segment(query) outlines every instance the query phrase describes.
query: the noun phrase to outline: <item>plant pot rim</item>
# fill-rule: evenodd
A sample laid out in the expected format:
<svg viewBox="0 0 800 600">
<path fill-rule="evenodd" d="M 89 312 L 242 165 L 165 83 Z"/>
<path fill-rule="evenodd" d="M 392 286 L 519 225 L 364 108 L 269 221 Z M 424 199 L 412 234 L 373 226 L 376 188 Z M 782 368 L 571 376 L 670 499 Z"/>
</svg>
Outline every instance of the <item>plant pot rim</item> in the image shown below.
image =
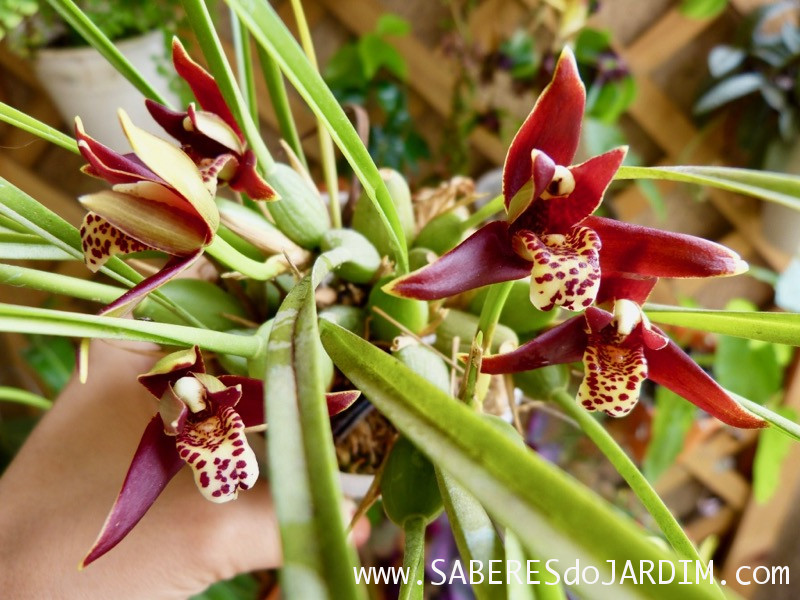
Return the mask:
<svg viewBox="0 0 800 600">
<path fill-rule="evenodd" d="M 84 46 L 43 47 L 35 51 L 34 56 L 34 60 L 51 57 L 68 57 L 72 55 L 76 57 L 96 54 L 99 52 L 89 44 Z M 154 29 L 147 32 L 134 36 L 112 41 L 115 47 L 124 52 L 126 48 L 133 47 L 144 42 L 157 35 L 161 36 L 163 33 L 161 29 Z"/>
</svg>

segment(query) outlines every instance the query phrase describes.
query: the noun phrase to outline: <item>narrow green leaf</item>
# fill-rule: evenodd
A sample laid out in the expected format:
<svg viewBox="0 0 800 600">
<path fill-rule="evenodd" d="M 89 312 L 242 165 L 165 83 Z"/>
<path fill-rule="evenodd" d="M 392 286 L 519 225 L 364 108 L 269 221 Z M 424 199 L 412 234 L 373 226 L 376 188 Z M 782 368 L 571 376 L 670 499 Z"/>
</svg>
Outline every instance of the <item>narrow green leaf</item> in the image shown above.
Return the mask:
<svg viewBox="0 0 800 600">
<path fill-rule="evenodd" d="M 13 260 L 74 260 L 75 257 L 58 248 L 46 243 L 38 236 L 30 234 L 0 232 L 0 259 Z"/>
<path fill-rule="evenodd" d="M 768 422 L 771 426 L 797 441 L 800 441 L 800 424 L 792 421 L 766 407 L 727 390 L 730 396 L 736 400 L 739 404 L 754 414 Z"/>
<path fill-rule="evenodd" d="M 236 59 L 238 82 L 240 88 L 244 91 L 244 95 L 250 116 L 257 128 L 259 123 L 258 100 L 255 84 L 254 71 L 249 32 L 243 28 L 234 11 L 230 10 L 231 28 L 231 33 L 233 40 Z"/>
<path fill-rule="evenodd" d="M 672 560 L 676 570 L 676 580 L 669 584 L 653 585 L 647 582 L 632 586 L 627 582 L 614 586 L 579 585 L 576 590 L 583 598 L 720 598 L 716 588 L 706 584 L 677 587 L 685 566 L 648 539 L 637 525 L 621 515 L 590 490 L 580 485 L 534 453 L 521 447 L 471 410 L 366 341 L 324 320 L 320 325 L 322 342 L 335 363 L 343 372 L 403 434 L 480 501 L 498 523 L 514 532 L 523 544 L 547 543 L 549 556 L 560 561 L 553 565 L 561 573 L 577 560 L 596 566 L 605 579 L 610 576 L 608 559 L 624 566 L 626 560 Z"/>
<path fill-rule="evenodd" d="M 0 304 L 0 330 L 7 332 L 36 333 L 88 338 L 122 339 L 136 341 L 149 341 L 161 344 L 184 346 L 197 345 L 202 348 L 213 351 L 233 354 L 250 358 L 256 356 L 261 349 L 262 342 L 256 337 L 231 334 L 184 326 L 94 315 L 86 315 L 72 312 L 12 305 L 8 304 Z"/>
<path fill-rule="evenodd" d="M 77 154 L 78 150 L 77 144 L 74 139 L 46 124 L 4 103 L 0 102 L 0 120 L 18 128 L 33 134 L 60 147 Z"/>
<path fill-rule="evenodd" d="M 170 105 L 150 84 L 141 74 L 115 46 L 111 41 L 81 10 L 72 0 L 46 0 L 57 11 L 60 16 L 84 38 L 88 44 L 95 48 L 110 64 L 145 96 L 165 105 Z"/>
<path fill-rule="evenodd" d="M 377 168 L 354 128 L 319 74 L 308 61 L 303 52 L 273 9 L 266 0 L 226 0 L 232 6 L 258 43 L 272 56 L 317 117 L 324 122 L 331 136 L 353 169 L 371 200 L 375 203 L 393 249 L 398 273 L 408 272 L 408 260 L 404 233 L 390 196 Z"/>
<path fill-rule="evenodd" d="M 652 167 L 621 166 L 614 178 L 619 180 L 634 179 L 647 179 L 675 181 L 709 186 L 766 200 L 800 210 L 800 176 L 778 173 L 726 167 L 704 167 L 686 166 Z"/>
<path fill-rule="evenodd" d="M 273 109 L 275 113 L 281 135 L 291 148 L 303 166 L 307 169 L 308 165 L 293 116 L 291 110 L 283 76 L 278 65 L 266 51 L 259 45 L 257 49 L 262 71 Z"/>
<path fill-rule="evenodd" d="M 544 589 L 542 585 L 535 587 L 527 583 L 528 576 L 529 556 L 516 536 L 508 530 L 505 535 L 505 551 L 507 575 L 505 599 L 510 600 L 538 600 L 537 590 Z M 486 585 L 487 590 L 497 586 Z"/>
<path fill-rule="evenodd" d="M 650 304 L 645 304 L 645 310 L 648 316 L 653 322 L 686 327 L 721 334 L 795 346 L 800 345 L 800 313 L 759 312 L 744 312 L 683 308 Z"/>
<path fill-rule="evenodd" d="M 274 320 L 268 343 L 265 393 L 266 411 L 269 416 L 268 457 L 273 495 L 281 533 L 283 558 L 282 591 L 288 599 L 327 598 L 335 599 L 363 598 L 363 591 L 356 586 L 353 574 L 356 559 L 353 549 L 346 543 L 333 442 L 320 374 L 318 329 L 314 293 L 315 286 L 337 261 L 319 259 L 312 273 L 296 285 L 287 296 Z"/>
<path fill-rule="evenodd" d="M 42 397 L 27 391 L 15 388 L 7 387 L 0 387 L 0 401 L 22 404 L 45 410 L 49 409 L 52 405 L 52 402 Z"/>
</svg>

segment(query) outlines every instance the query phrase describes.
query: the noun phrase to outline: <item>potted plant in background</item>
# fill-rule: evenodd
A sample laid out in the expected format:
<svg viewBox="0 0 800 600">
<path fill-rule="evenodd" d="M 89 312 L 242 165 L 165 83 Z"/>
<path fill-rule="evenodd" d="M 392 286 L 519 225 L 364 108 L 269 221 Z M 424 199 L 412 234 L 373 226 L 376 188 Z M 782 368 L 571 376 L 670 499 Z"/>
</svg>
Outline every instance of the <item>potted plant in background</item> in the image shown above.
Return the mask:
<svg viewBox="0 0 800 600">
<path fill-rule="evenodd" d="M 136 97 L 135 88 L 66 22 L 59 12 L 45 2 L 26 0 L 3 0 L 0 4 L 0 38 L 5 33 L 5 43 L 13 53 L 32 59 L 37 76 L 55 104 L 65 122 L 70 123 L 78 114 L 100 140 L 114 148 L 125 148 L 125 140 L 116 124 L 114 116 L 118 107 L 122 107 L 138 121 L 146 123 L 146 112 Z M 116 43 L 120 51 L 170 104 L 176 104 L 179 96 L 172 88 L 173 80 L 166 71 L 168 42 L 180 18 L 180 4 L 178 0 L 159 0 L 155 2 L 130 2 L 123 0 L 80 0 L 77 5 L 102 33 Z"/>
</svg>

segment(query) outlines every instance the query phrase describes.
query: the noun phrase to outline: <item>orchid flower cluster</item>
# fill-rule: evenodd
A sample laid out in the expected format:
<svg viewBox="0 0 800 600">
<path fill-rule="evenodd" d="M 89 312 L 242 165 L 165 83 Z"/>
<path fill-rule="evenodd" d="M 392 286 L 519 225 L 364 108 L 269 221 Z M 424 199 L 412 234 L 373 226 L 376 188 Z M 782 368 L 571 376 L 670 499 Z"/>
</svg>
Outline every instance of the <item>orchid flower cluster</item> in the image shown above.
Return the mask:
<svg viewBox="0 0 800 600">
<path fill-rule="evenodd" d="M 95 273 L 111 256 L 157 249 L 172 257 L 159 272 L 141 282 L 104 309 L 101 314 L 124 314 L 147 294 L 190 266 L 213 240 L 221 217 L 214 201 L 218 185 L 225 184 L 255 200 L 275 200 L 275 192 L 258 173 L 253 152 L 247 146 L 243 135 L 213 78 L 189 56 L 177 38 L 173 41 L 173 63 L 176 71 L 190 86 L 202 109 L 198 110 L 192 103 L 185 112 L 176 112 L 148 99 L 146 106 L 156 121 L 183 146 L 179 149 L 172 144 L 135 126 L 124 112 L 120 110 L 120 122 L 134 153 L 121 155 L 87 135 L 78 117 L 75 126 L 79 149 L 88 163 L 83 169 L 86 174 L 104 179 L 112 185 L 111 189 L 83 196 L 79 200 L 88 210 L 80 230 L 86 265 Z"/>
<path fill-rule="evenodd" d="M 721 387 L 660 330 L 651 324 L 641 308 L 659 278 L 719 277 L 740 274 L 749 268 L 736 253 L 718 244 L 692 236 L 677 234 L 593 216 L 628 149 L 620 147 L 576 165 L 570 165 L 578 147 L 586 95 L 572 52 L 567 47 L 558 62 L 552 79 L 511 143 L 503 169 L 503 194 L 507 220 L 490 222 L 440 259 L 387 285 L 386 290 L 398 296 L 428 300 L 444 298 L 489 284 L 530 277 L 530 300 L 535 307 L 545 311 L 560 307 L 570 311 L 583 311 L 509 353 L 483 358 L 481 371 L 488 374 L 511 373 L 583 360 L 584 378 L 578 392 L 578 402 L 587 409 L 618 417 L 628 414 L 638 402 L 642 382 L 648 378 L 667 387 L 729 425 L 748 428 L 764 427 L 765 422 L 742 409 Z"/>
<path fill-rule="evenodd" d="M 577 400 L 585 409 L 621 418 L 635 407 L 645 378 L 664 385 L 727 424 L 748 428 L 763 427 L 765 422 L 743 409 L 662 331 L 651 324 L 641 308 L 659 278 L 727 277 L 744 272 L 748 266 L 732 250 L 702 239 L 593 216 L 628 150 L 620 147 L 578 164 L 571 164 L 577 151 L 586 96 L 572 51 L 565 49 L 545 90 L 510 145 L 503 169 L 503 192 L 506 220 L 489 222 L 447 254 L 418 270 L 393 280 L 383 288 L 392 295 L 425 301 L 449 297 L 490 284 L 530 278 L 530 302 L 541 311 L 563 310 L 579 312 L 511 352 L 484 357 L 480 369 L 487 374 L 519 372 L 555 364 L 583 361 L 584 375 Z M 91 137 L 77 118 L 75 128 L 79 150 L 88 163 L 83 172 L 108 182 L 111 188 L 80 197 L 88 211 L 79 232 L 86 266 L 95 273 L 112 257 L 154 249 L 170 256 L 164 267 L 102 309 L 101 315 L 123 316 L 148 294 L 192 265 L 215 240 L 221 217 L 214 197 L 223 184 L 255 201 L 279 200 L 275 191 L 259 173 L 255 156 L 214 78 L 190 58 L 178 40 L 172 42 L 174 70 L 187 82 L 199 103 L 179 112 L 148 99 L 147 108 L 154 119 L 180 146 L 141 130 L 121 111 L 120 122 L 134 152 L 121 155 Z M 154 401 L 154 415 L 147 425 L 116 500 L 100 534 L 82 564 L 86 566 L 117 545 L 138 522 L 178 471 L 188 464 L 201 495 L 213 502 L 227 502 L 254 485 L 260 468 L 246 435 L 266 429 L 263 381 L 237 375 L 208 374 L 198 346 L 167 355 L 138 380 Z M 359 391 L 327 393 L 328 414 L 332 416 L 352 406 Z M 375 281 L 380 260 L 375 251 L 375 265 L 354 283 Z"/>
</svg>

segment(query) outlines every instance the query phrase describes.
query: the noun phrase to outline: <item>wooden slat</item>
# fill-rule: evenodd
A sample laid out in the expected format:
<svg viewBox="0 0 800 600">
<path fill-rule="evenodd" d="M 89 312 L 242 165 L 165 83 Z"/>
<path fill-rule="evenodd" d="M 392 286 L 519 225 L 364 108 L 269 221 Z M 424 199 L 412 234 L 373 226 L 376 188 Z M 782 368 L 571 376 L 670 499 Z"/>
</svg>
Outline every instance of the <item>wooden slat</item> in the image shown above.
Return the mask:
<svg viewBox="0 0 800 600">
<path fill-rule="evenodd" d="M 431 107 L 441 115 L 446 117 L 450 115 L 452 94 L 455 89 L 457 66 L 449 65 L 446 59 L 433 53 L 412 36 L 393 38 L 393 44 L 408 63 L 409 71 L 409 85 L 426 100 Z M 373 31 L 378 19 L 384 10 L 375 0 L 316 0 L 322 5 L 345 26 L 353 32 L 360 35 Z M 470 135 L 469 139 L 476 149 L 496 164 L 502 164 L 505 158 L 506 149 L 500 140 L 484 128 L 478 127 Z"/>
</svg>

